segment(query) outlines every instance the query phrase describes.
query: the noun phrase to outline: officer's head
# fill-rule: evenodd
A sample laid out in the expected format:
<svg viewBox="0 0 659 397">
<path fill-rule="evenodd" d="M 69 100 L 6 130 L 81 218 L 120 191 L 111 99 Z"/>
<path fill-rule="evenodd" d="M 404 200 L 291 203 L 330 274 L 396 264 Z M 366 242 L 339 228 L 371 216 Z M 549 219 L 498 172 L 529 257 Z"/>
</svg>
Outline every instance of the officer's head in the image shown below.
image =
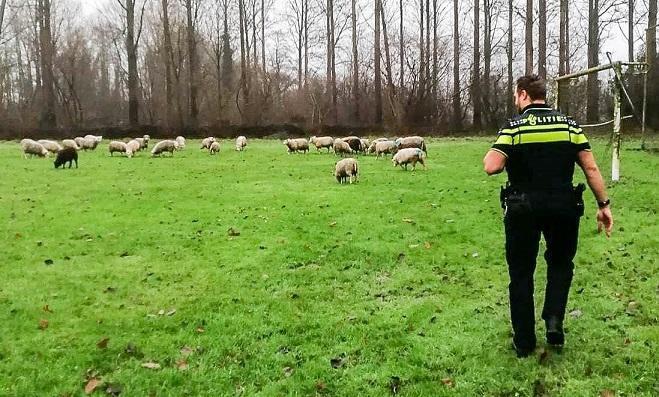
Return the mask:
<svg viewBox="0 0 659 397">
<path fill-rule="evenodd" d="M 517 108 L 520 113 L 527 105 L 534 103 L 544 103 L 546 99 L 546 85 L 545 80 L 536 75 L 528 75 L 518 78 L 514 95 L 514 101 Z"/>
</svg>

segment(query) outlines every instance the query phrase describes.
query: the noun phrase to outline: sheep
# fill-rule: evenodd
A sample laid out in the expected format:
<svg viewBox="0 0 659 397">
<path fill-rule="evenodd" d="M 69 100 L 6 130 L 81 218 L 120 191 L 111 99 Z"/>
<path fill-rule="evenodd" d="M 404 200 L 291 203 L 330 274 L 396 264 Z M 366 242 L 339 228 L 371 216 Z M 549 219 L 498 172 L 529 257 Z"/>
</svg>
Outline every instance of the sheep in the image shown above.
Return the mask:
<svg viewBox="0 0 659 397">
<path fill-rule="evenodd" d="M 244 151 L 247 145 L 247 138 L 244 136 L 240 136 L 236 138 L 235 147 L 237 152 L 238 151 Z"/>
<path fill-rule="evenodd" d="M 85 139 L 82 137 L 76 137 L 75 139 L 74 137 L 74 142 L 75 142 L 79 149 L 84 149 L 84 147 Z"/>
<path fill-rule="evenodd" d="M 97 137 L 92 135 L 88 135 L 83 138 L 81 138 L 79 145 L 83 150 L 95 150 L 98 144 L 101 140 Z M 78 142 L 78 138 L 76 138 L 76 142 Z"/>
<path fill-rule="evenodd" d="M 139 140 L 133 139 L 126 144 L 126 156 L 130 158 L 138 152 L 140 151 L 141 147 Z"/>
<path fill-rule="evenodd" d="M 183 150 L 185 147 L 186 141 L 184 137 L 182 136 L 177 136 L 176 139 L 175 139 L 179 146 L 179 150 Z"/>
<path fill-rule="evenodd" d="M 148 144 L 148 143 L 145 142 L 144 138 L 135 138 L 134 140 L 139 143 L 140 147 L 139 147 L 138 151 L 142 151 L 143 149 L 147 148 Z"/>
<path fill-rule="evenodd" d="M 358 163 L 356 159 L 352 158 L 346 158 L 337 162 L 335 166 L 335 176 L 337 180 L 340 184 L 346 183 L 347 179 L 351 185 L 353 182 L 353 177 L 355 181 L 358 176 Z"/>
<path fill-rule="evenodd" d="M 27 158 L 28 154 L 31 157 L 35 156 L 44 157 L 49 155 L 48 150 L 44 146 L 37 142 L 31 139 L 24 139 L 19 142 L 23 151 L 24 158 Z"/>
<path fill-rule="evenodd" d="M 210 144 L 209 151 L 210 154 L 213 155 L 220 152 L 220 146 L 219 142 L 215 141 Z"/>
<path fill-rule="evenodd" d="M 427 156 L 427 150 L 425 142 L 423 137 L 418 136 L 410 136 L 412 137 L 399 138 L 395 140 L 397 150 L 408 148 L 417 148 L 422 150 Z"/>
<path fill-rule="evenodd" d="M 396 145 L 394 141 L 381 141 L 376 143 L 375 150 L 376 157 L 379 158 L 381 154 L 393 154 L 396 150 Z"/>
<path fill-rule="evenodd" d="M 124 142 L 116 141 L 111 141 L 108 146 L 108 149 L 111 156 L 113 156 L 113 153 L 117 152 L 120 153 L 127 153 L 127 146 Z"/>
<path fill-rule="evenodd" d="M 102 142 L 103 137 L 102 136 L 98 136 L 87 134 L 89 135 L 85 135 L 84 139 L 92 139 L 96 141 L 98 143 Z"/>
<path fill-rule="evenodd" d="M 144 149 L 148 148 L 148 144 L 150 140 L 150 135 L 146 134 L 142 136 L 142 138 L 144 146 L 141 148 L 145 148 Z"/>
<path fill-rule="evenodd" d="M 166 152 L 170 152 L 171 156 L 173 156 L 173 152 L 178 149 L 178 143 L 173 140 L 163 140 L 156 144 L 153 148 L 151 152 L 152 157 L 160 155 Z"/>
<path fill-rule="evenodd" d="M 363 151 L 362 146 L 362 142 L 360 138 L 355 136 L 348 136 L 350 137 L 345 137 L 340 140 L 342 140 L 347 143 L 354 152 L 358 152 Z"/>
<path fill-rule="evenodd" d="M 361 146 L 361 150 L 362 152 L 366 152 L 368 149 L 370 145 L 370 140 L 368 139 L 362 138 L 361 140 L 360 138 Z"/>
<path fill-rule="evenodd" d="M 282 143 L 288 148 L 288 153 L 298 152 L 302 152 L 304 153 L 309 151 L 309 143 L 306 139 L 302 138 L 296 139 L 288 139 Z"/>
<path fill-rule="evenodd" d="M 334 138 L 329 136 L 319 137 L 313 136 L 309 139 L 309 143 L 315 145 L 318 151 L 323 148 L 327 148 L 328 153 L 329 153 L 331 148 L 333 148 Z"/>
<path fill-rule="evenodd" d="M 426 167 L 425 162 L 426 155 L 422 149 L 416 148 L 407 148 L 399 150 L 393 157 L 392 160 L 394 167 L 401 165 L 407 170 L 407 164 L 412 163 L 413 168 L 415 171 L 416 163 L 418 162 L 422 164 L 425 170 Z"/>
<path fill-rule="evenodd" d="M 62 146 L 58 143 L 54 141 L 48 140 L 38 140 L 37 142 L 43 146 L 47 150 L 52 153 L 56 153 L 62 150 Z"/>
<path fill-rule="evenodd" d="M 200 149 L 210 149 L 211 144 L 217 140 L 213 137 L 206 137 L 208 138 L 204 138 L 201 142 Z"/>
<path fill-rule="evenodd" d="M 78 154 L 76 149 L 71 147 L 67 147 L 59 151 L 55 160 L 54 163 L 55 168 L 58 169 L 61 165 L 64 170 L 66 162 L 68 163 L 70 169 L 74 161 L 77 169 L 78 167 Z"/>
<path fill-rule="evenodd" d="M 333 148 L 336 155 L 341 155 L 342 157 L 346 154 L 351 154 L 354 152 L 353 150 L 348 143 L 340 139 L 335 139 L 333 144 Z"/>
<path fill-rule="evenodd" d="M 378 142 L 386 141 L 391 140 L 388 138 L 378 138 L 372 141 L 371 142 L 367 150 L 367 153 L 375 153 L 375 148 Z"/>
<path fill-rule="evenodd" d="M 72 148 L 76 150 L 79 150 L 80 148 L 76 141 L 72 139 L 64 139 L 62 142 L 62 147 L 65 148 Z"/>
</svg>

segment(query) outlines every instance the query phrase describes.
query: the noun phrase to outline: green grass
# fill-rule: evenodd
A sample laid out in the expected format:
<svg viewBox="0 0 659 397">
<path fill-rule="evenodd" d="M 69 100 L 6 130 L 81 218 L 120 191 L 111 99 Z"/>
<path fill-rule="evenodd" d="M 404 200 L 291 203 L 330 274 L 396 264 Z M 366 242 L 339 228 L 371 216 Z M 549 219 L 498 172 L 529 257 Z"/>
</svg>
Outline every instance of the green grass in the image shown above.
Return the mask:
<svg viewBox="0 0 659 397">
<path fill-rule="evenodd" d="M 88 378 L 95 376 L 104 384 L 94 394 L 103 395 L 107 384 L 121 385 L 123 396 L 314 395 L 343 396 L 384 396 L 395 392 L 405 396 L 594 396 L 607 389 L 626 396 L 659 395 L 657 258 L 659 253 L 657 154 L 623 150 L 622 182 L 610 187 L 616 224 L 611 240 L 596 234 L 593 197 L 588 193 L 568 310 L 581 309 L 582 317 L 566 319 L 567 345 L 563 353 L 518 360 L 510 348 L 507 277 L 498 189 L 506 177 L 487 178 L 480 162 L 490 143 L 483 139 L 432 140 L 427 171 L 403 172 L 389 161 L 360 156 L 361 176 L 357 185 L 338 185 L 332 175 L 335 157 L 327 154 L 287 155 L 281 142 L 251 140 L 247 152 L 235 153 L 227 141 L 217 157 L 199 151 L 196 140 L 172 158 L 109 158 L 105 141 L 96 152 L 80 153 L 80 169 L 54 171 L 51 160 L 21 158 L 17 142 L 0 143 L 0 220 L 1 224 L 0 305 L 0 396 L 82 395 Z M 545 263 L 540 258 L 536 279 L 538 308 L 544 293 Z M 605 142 L 596 142 L 596 153 L 605 174 L 609 175 Z M 188 370 L 177 368 L 188 349 Z M 142 368 L 145 362 L 158 362 L 162 369 Z M 105 349 L 96 346 L 102 338 L 110 338 Z M 536 334 L 543 340 L 544 331 L 539 321 Z M 240 236 L 228 236 L 229 227 L 240 231 Z M 40 320 L 48 320 L 48 328 L 39 329 Z M 629 310 L 630 301 L 638 302 L 637 310 Z"/>
</svg>

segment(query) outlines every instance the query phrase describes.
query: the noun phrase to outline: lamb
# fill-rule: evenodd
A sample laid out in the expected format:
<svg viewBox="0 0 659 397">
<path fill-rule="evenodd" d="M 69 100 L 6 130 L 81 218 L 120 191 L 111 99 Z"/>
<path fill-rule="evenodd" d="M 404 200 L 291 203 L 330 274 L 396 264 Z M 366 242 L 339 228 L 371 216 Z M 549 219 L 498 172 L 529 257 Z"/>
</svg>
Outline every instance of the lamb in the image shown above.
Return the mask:
<svg viewBox="0 0 659 397">
<path fill-rule="evenodd" d="M 355 136 L 348 136 L 350 137 L 345 137 L 340 140 L 342 140 L 347 143 L 354 152 L 359 152 L 363 151 L 362 146 L 362 142 L 360 138 Z"/>
<path fill-rule="evenodd" d="M 296 139 L 288 139 L 282 143 L 288 148 L 288 153 L 299 152 L 309 152 L 309 143 L 306 139 L 302 138 Z"/>
<path fill-rule="evenodd" d="M 247 140 L 245 136 L 238 136 L 236 140 L 236 151 L 243 151 L 247 145 Z"/>
<path fill-rule="evenodd" d="M 173 140 L 163 140 L 155 145 L 151 152 L 152 156 L 157 156 L 162 154 L 165 152 L 170 152 L 171 156 L 173 156 L 173 152 L 178 149 L 178 143 Z"/>
<path fill-rule="evenodd" d="M 185 147 L 186 140 L 185 139 L 183 136 L 177 136 L 176 139 L 175 139 L 179 146 L 179 150 L 183 150 Z"/>
<path fill-rule="evenodd" d="M 409 137 L 401 138 L 395 140 L 397 149 L 399 150 L 407 148 L 417 148 L 423 150 L 423 152 L 427 154 L 427 150 L 425 142 L 423 137 L 418 136 L 413 136 Z"/>
<path fill-rule="evenodd" d="M 384 154 L 393 154 L 396 150 L 396 145 L 394 141 L 390 141 L 386 140 L 388 141 L 381 141 L 376 143 L 375 148 L 375 153 L 377 158 Z"/>
<path fill-rule="evenodd" d="M 213 137 L 207 137 L 202 140 L 201 143 L 200 149 L 210 149 L 211 144 L 217 140 Z"/>
<path fill-rule="evenodd" d="M 358 163 L 356 159 L 352 158 L 346 158 L 337 162 L 335 168 L 335 176 L 337 180 L 340 184 L 346 183 L 347 179 L 351 185 L 353 182 L 353 177 L 355 181 L 358 176 Z"/>
<path fill-rule="evenodd" d="M 335 139 L 329 136 L 320 137 L 312 136 L 309 141 L 309 143 L 315 145 L 318 151 L 323 148 L 327 148 L 328 153 L 332 147 L 333 147 L 334 140 Z"/>
<path fill-rule="evenodd" d="M 340 155 L 343 157 L 345 154 L 351 154 L 355 151 L 351 148 L 349 144 L 341 139 L 335 139 L 333 145 L 333 147 L 335 154 Z"/>
<path fill-rule="evenodd" d="M 133 139 L 126 144 L 126 155 L 130 158 L 135 154 L 140 151 L 141 147 L 141 145 L 139 141 L 135 139 Z"/>
<path fill-rule="evenodd" d="M 117 152 L 120 153 L 127 153 L 127 146 L 124 142 L 116 141 L 111 141 L 108 146 L 108 149 L 111 156 L 113 156 L 113 153 Z"/>
<path fill-rule="evenodd" d="M 72 148 L 79 151 L 80 147 L 76 142 L 75 140 L 71 139 L 64 139 L 62 142 L 62 147 L 65 148 Z"/>
<path fill-rule="evenodd" d="M 78 167 L 78 154 L 76 149 L 71 147 L 66 147 L 59 151 L 55 160 L 54 165 L 57 170 L 61 165 L 64 170 L 66 163 L 68 163 L 70 169 L 74 161 L 77 169 Z"/>
<path fill-rule="evenodd" d="M 58 143 L 54 141 L 48 140 L 38 140 L 37 142 L 41 144 L 47 150 L 52 153 L 56 153 L 62 150 L 62 146 Z"/>
<path fill-rule="evenodd" d="M 425 162 L 426 155 L 422 149 L 416 148 L 407 148 L 399 150 L 393 157 L 392 160 L 394 167 L 401 165 L 407 170 L 407 164 L 412 163 L 413 168 L 415 171 L 416 163 L 418 162 L 422 164 L 425 170 L 426 167 Z"/>
<path fill-rule="evenodd" d="M 220 152 L 220 146 L 219 142 L 215 141 L 210 144 L 209 151 L 210 154 L 213 155 Z"/>
<path fill-rule="evenodd" d="M 44 146 L 37 142 L 31 139 L 24 139 L 20 141 L 20 144 L 24 154 L 25 159 L 29 154 L 31 158 L 35 155 L 41 157 L 48 156 L 49 152 Z"/>
</svg>

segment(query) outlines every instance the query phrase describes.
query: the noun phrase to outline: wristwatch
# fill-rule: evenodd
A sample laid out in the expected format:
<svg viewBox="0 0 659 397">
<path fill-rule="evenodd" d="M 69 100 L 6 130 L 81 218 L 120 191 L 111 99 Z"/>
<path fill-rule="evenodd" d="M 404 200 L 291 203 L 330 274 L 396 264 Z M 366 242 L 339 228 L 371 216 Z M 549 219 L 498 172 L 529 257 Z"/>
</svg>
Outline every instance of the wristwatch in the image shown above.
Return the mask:
<svg viewBox="0 0 659 397">
<path fill-rule="evenodd" d="M 610 199 L 608 199 L 604 201 L 597 201 L 598 207 L 601 209 L 606 207 L 610 205 Z"/>
</svg>

